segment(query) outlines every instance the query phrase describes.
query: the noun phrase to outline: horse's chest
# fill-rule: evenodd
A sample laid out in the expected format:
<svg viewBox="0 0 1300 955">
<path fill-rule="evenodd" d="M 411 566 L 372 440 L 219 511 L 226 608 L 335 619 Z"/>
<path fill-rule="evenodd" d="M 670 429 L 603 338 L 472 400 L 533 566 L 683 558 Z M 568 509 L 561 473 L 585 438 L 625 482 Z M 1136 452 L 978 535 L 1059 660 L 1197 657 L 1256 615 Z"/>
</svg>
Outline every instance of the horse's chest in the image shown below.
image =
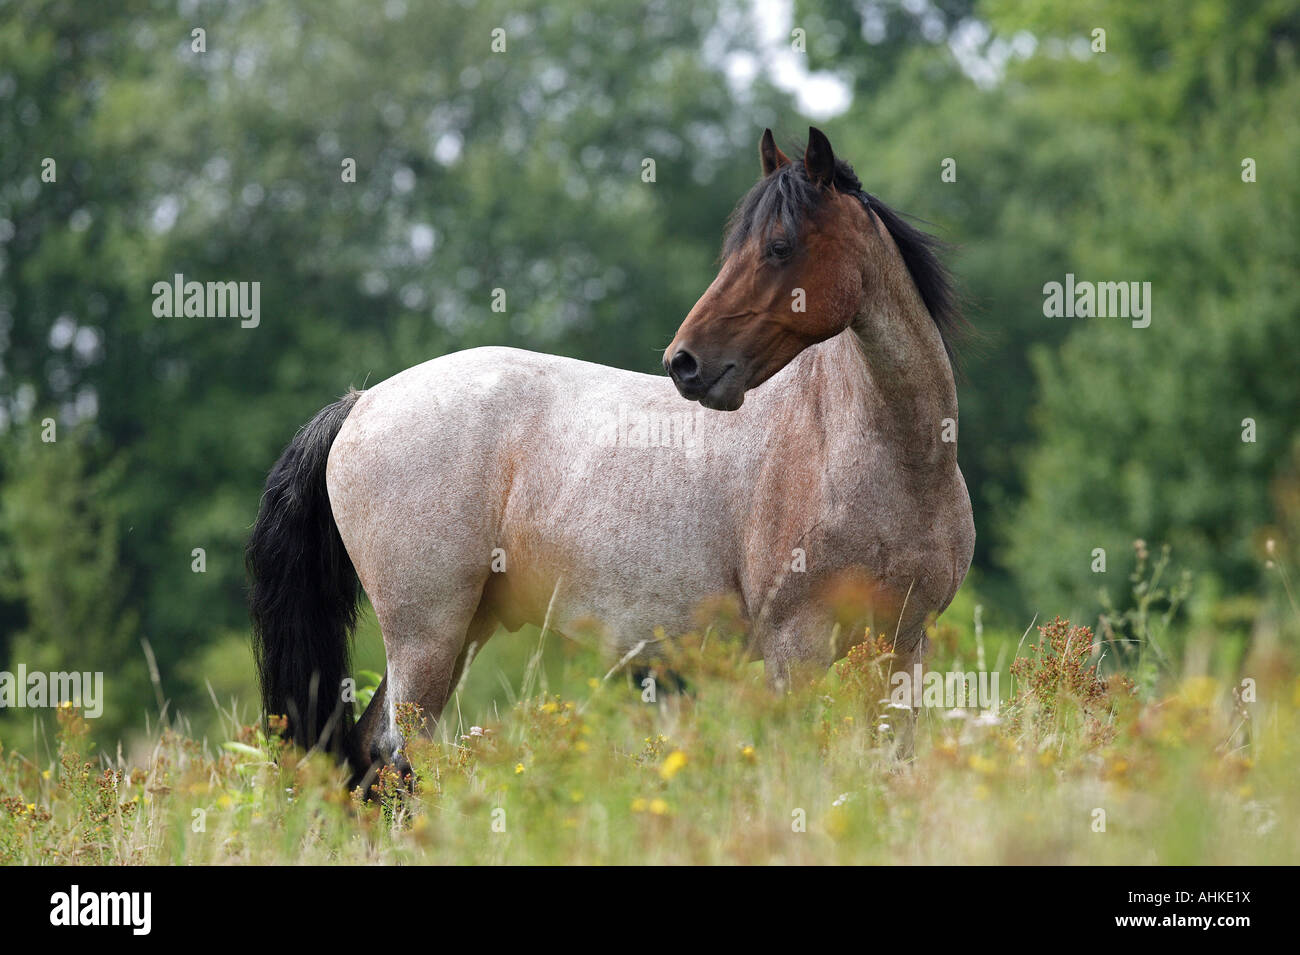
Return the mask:
<svg viewBox="0 0 1300 955">
<path fill-rule="evenodd" d="M 951 599 L 962 551 L 969 552 L 969 515 L 955 514 L 953 505 L 939 489 L 921 493 L 904 493 L 895 487 L 883 486 L 841 495 L 828 501 L 818 520 L 810 521 L 806 529 L 789 543 L 789 570 L 774 567 L 778 574 L 802 573 L 804 580 L 793 589 L 815 596 L 850 588 L 868 592 L 868 599 L 893 604 L 905 601 L 916 610 L 939 609 Z M 773 539 L 766 545 L 773 551 L 786 550 Z"/>
</svg>

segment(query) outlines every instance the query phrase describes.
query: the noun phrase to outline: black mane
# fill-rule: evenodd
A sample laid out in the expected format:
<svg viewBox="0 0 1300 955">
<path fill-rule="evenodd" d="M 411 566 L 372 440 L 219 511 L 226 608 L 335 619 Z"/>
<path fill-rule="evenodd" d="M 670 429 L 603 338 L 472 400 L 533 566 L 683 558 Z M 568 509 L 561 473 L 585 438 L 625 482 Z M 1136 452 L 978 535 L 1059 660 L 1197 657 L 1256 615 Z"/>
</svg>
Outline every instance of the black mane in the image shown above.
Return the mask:
<svg viewBox="0 0 1300 955">
<path fill-rule="evenodd" d="M 939 256 L 946 246 L 941 240 L 911 225 L 897 212 L 865 191 L 849 163 L 837 159 L 833 184 L 837 191 L 855 196 L 880 220 L 891 235 L 940 334 L 950 361 L 955 362 L 953 340 L 963 327 L 960 305 L 951 275 Z M 728 221 L 722 252 L 723 260 L 742 247 L 749 237 L 761 229 L 760 239 L 777 229 L 790 237 L 798 234 L 806 217 L 820 204 L 822 192 L 807 176 L 801 157 L 760 180 L 739 202 Z"/>
</svg>

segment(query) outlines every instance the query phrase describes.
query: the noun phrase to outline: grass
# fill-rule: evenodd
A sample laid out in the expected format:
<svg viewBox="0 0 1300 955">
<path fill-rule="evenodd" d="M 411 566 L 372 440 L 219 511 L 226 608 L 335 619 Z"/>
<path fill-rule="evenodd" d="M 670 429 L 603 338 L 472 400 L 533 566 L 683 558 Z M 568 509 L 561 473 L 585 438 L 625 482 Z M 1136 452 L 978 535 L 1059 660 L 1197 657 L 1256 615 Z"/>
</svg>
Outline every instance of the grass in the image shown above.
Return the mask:
<svg viewBox="0 0 1300 955">
<path fill-rule="evenodd" d="M 380 797 L 366 802 L 343 787 L 343 773 L 322 756 L 305 757 L 225 711 L 225 740 L 218 745 L 187 736 L 183 722 L 154 733 L 148 756 L 135 762 L 96 753 L 86 720 L 72 706 L 59 710 L 53 749 L 43 762 L 0 752 L 0 862 L 53 864 L 588 863 L 826 863 L 1293 864 L 1300 860 L 1300 686 L 1291 656 L 1278 650 L 1252 660 L 1255 702 L 1241 702 L 1238 684 L 1203 673 L 1165 674 L 1144 690 L 1119 673 L 1099 675 L 1092 633 L 1059 620 L 1025 636 L 940 623 L 929 667 L 968 671 L 985 655 L 1010 689 L 997 715 L 923 709 L 918 726 L 916 760 L 903 767 L 890 754 L 896 712 L 885 705 L 889 640 L 869 639 L 817 683 L 775 696 L 735 642 L 714 634 L 688 639 L 669 662 L 690 686 L 649 703 L 623 673 L 604 680 L 607 663 L 591 653 L 553 644 L 536 656 L 536 634 L 491 641 L 444 717 L 438 737 L 409 748 L 419 777 L 413 794 L 388 781 Z M 502 677 L 523 662 L 524 686 Z"/>
</svg>

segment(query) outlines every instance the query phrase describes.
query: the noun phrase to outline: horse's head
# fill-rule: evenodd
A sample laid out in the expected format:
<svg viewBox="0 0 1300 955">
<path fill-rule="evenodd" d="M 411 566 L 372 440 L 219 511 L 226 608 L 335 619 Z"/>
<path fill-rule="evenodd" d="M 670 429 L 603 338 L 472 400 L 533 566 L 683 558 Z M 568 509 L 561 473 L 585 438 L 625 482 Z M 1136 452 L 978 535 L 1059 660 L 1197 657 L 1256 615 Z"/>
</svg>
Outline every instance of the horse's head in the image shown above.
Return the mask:
<svg viewBox="0 0 1300 955">
<path fill-rule="evenodd" d="M 864 258 L 869 254 L 870 217 L 860 197 L 860 185 L 844 163 L 838 163 L 824 133 L 811 127 L 804 157 L 793 162 L 777 148 L 770 130 L 764 131 L 759 150 L 763 176 L 737 207 L 730 220 L 718 275 L 689 313 L 665 353 L 663 364 L 683 397 L 715 410 L 737 410 L 747 393 L 778 372 L 807 347 L 830 338 L 847 328 L 859 309 L 863 291 Z"/>
</svg>

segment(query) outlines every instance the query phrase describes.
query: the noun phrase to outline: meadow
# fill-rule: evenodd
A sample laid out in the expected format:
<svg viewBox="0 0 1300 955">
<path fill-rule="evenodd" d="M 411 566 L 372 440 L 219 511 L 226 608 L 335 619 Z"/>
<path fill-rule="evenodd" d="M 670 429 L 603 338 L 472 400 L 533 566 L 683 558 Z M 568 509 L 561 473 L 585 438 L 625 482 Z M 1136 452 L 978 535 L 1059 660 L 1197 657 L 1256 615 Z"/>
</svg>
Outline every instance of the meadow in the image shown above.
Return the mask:
<svg viewBox="0 0 1300 955">
<path fill-rule="evenodd" d="M 903 766 L 891 754 L 896 712 L 888 703 L 889 635 L 870 634 L 822 680 L 775 695 L 725 626 L 708 627 L 681 642 L 664 661 L 687 685 L 650 694 L 595 653 L 536 631 L 496 636 L 469 670 L 434 739 L 408 747 L 418 777 L 412 792 L 389 774 L 369 801 L 346 789 L 344 772 L 325 756 L 288 748 L 257 725 L 251 701 L 212 704 L 221 717 L 199 738 L 183 716 L 155 723 L 146 746 L 106 753 L 93 744 L 90 723 L 74 706 L 62 706 L 38 756 L 0 752 L 0 863 L 51 864 L 564 864 L 1293 864 L 1300 859 L 1300 681 L 1293 653 L 1259 627 L 1243 660 L 1207 651 L 1192 631 L 1176 625 L 1170 594 L 1146 581 L 1134 587 L 1157 598 L 1123 644 L 1057 618 L 1020 631 L 984 626 L 970 586 L 931 629 L 930 671 L 996 670 L 1002 703 L 985 711 L 922 708 L 914 761 Z M 373 659 L 377 638 L 372 617 L 360 632 L 359 659 Z M 376 674 L 359 669 L 359 682 L 374 684 Z"/>
</svg>

